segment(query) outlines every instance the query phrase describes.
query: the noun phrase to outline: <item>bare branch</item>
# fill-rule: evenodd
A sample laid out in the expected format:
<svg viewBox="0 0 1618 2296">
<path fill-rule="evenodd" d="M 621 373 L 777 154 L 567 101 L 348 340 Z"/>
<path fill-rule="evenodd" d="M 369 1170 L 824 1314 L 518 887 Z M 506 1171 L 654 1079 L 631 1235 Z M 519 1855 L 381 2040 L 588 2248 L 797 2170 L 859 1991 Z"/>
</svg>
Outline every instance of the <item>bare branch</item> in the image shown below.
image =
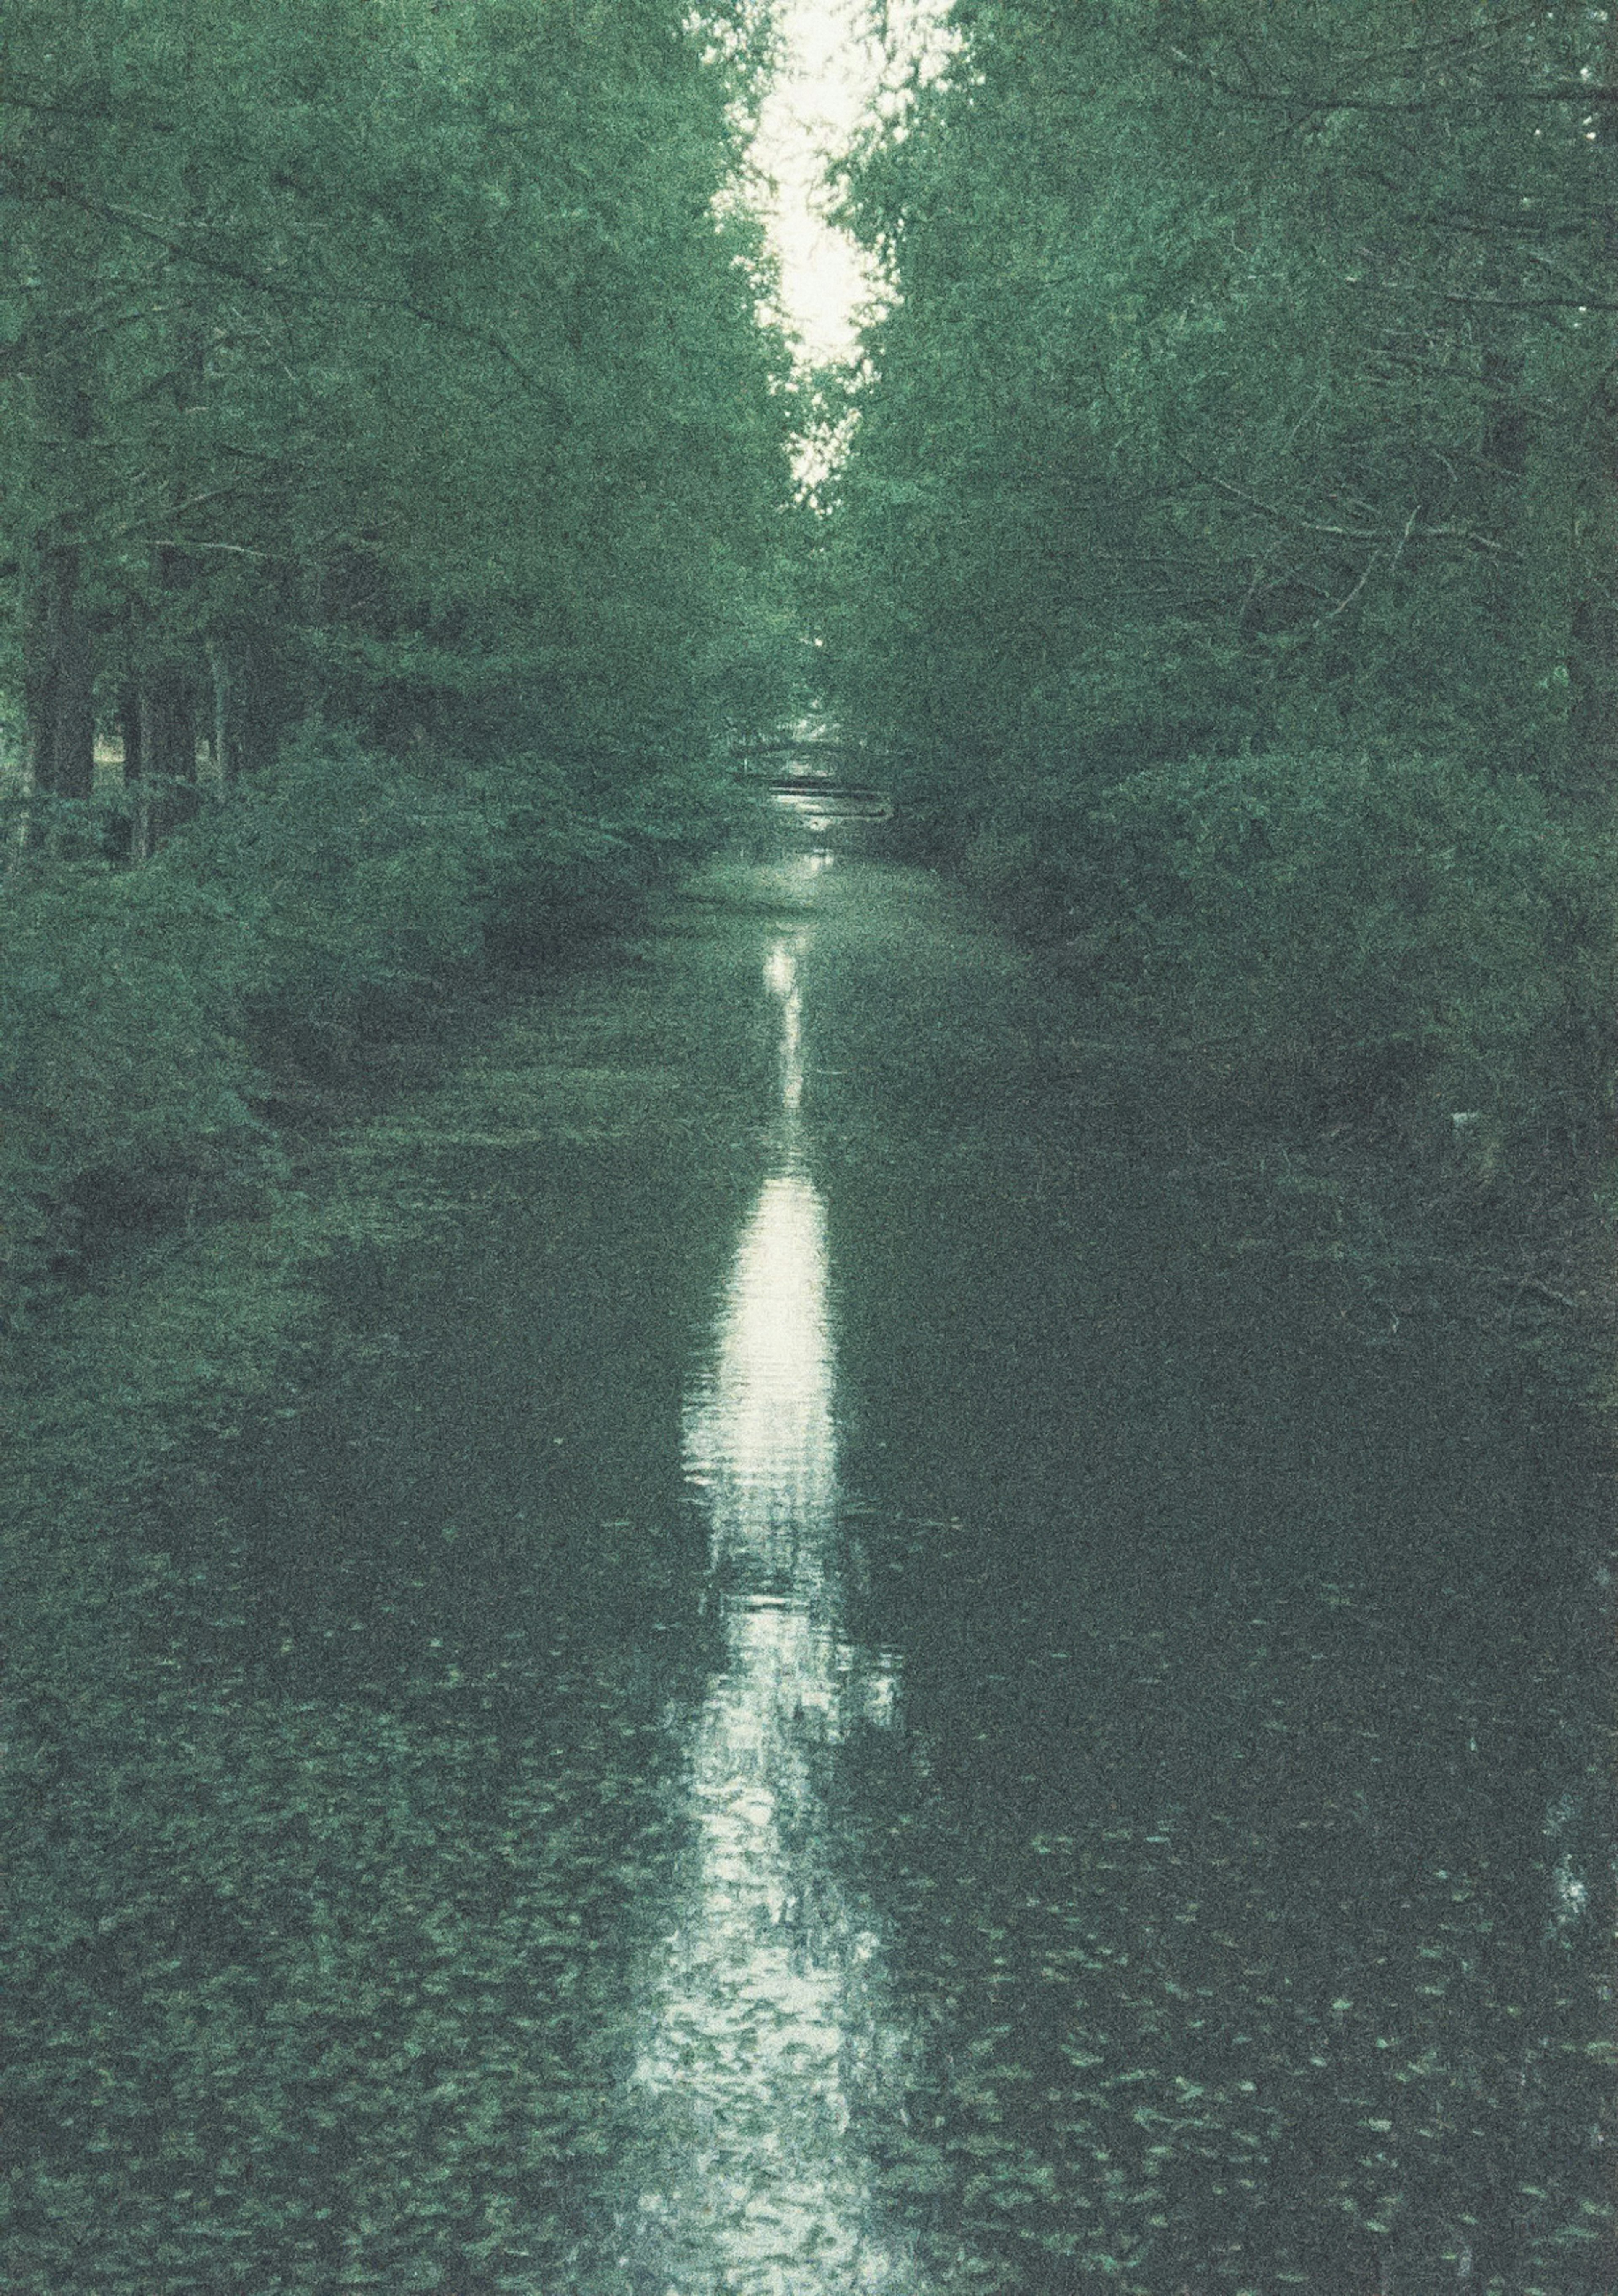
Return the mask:
<svg viewBox="0 0 1618 2296">
<path fill-rule="evenodd" d="M 1394 538 L 1391 530 L 1384 528 L 1351 528 L 1310 519 L 1276 504 L 1269 504 L 1243 488 L 1208 473 L 1197 472 L 1199 481 L 1243 503 L 1276 522 L 1297 531 L 1338 539 L 1384 544 Z M 1460 525 L 1417 526 L 1407 524 L 1400 548 L 1411 538 L 1458 540 L 1498 556 L 1515 558 L 1495 538 Z"/>
</svg>

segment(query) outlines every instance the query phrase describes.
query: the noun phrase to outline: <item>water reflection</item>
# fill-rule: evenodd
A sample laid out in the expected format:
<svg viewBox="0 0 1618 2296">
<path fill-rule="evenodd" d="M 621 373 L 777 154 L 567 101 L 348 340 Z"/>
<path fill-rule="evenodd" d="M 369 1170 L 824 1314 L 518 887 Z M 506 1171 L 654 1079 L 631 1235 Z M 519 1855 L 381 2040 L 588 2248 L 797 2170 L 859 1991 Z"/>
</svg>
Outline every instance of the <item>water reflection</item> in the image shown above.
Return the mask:
<svg viewBox="0 0 1618 2296">
<path fill-rule="evenodd" d="M 803 1086 L 801 1033 L 801 996 L 797 966 L 809 936 L 801 931 L 791 939 L 778 939 L 771 945 L 764 967 L 765 983 L 779 1004 L 781 1017 L 779 1063 L 781 1108 L 786 1118 L 795 1118 L 801 1111 Z M 782 1157 L 788 1172 L 796 1172 L 801 1157 L 795 1127 L 785 1127 Z M 782 1324 L 793 1321 L 792 1309 L 784 1301 L 777 1314 Z M 824 1292 L 824 1267 L 820 1268 L 822 1300 Z"/>
<path fill-rule="evenodd" d="M 779 1013 L 779 1115 L 774 1163 L 737 1245 L 711 1362 L 689 1397 L 685 1440 L 686 1478 L 702 1496 L 710 1527 L 710 1585 L 724 1616 L 727 1661 L 686 1727 L 694 1841 L 682 1877 L 676 1921 L 650 1986 L 648 2032 L 637 2072 L 649 2111 L 652 2168 L 639 2195 L 635 2255 L 644 2288 L 803 2296 L 920 2284 L 881 2228 L 860 2129 L 872 2112 L 897 2112 L 905 2037 L 883 2017 L 879 1940 L 840 1879 L 824 1796 L 826 1752 L 853 1720 L 887 1721 L 894 1703 L 892 1663 L 840 1638 L 835 1375 L 824 1207 L 804 1164 L 801 1130 L 804 1086 L 800 933 L 770 945 L 763 977 Z"/>
</svg>

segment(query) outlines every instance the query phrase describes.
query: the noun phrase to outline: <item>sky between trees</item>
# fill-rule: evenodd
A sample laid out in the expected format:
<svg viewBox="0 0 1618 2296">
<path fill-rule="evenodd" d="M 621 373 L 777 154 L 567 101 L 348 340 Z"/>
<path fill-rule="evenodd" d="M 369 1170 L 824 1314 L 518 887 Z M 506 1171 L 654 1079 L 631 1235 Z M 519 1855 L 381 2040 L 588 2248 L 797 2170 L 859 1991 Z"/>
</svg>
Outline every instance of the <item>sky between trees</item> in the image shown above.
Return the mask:
<svg viewBox="0 0 1618 2296">
<path fill-rule="evenodd" d="M 852 361 L 858 355 L 858 328 L 878 284 L 869 257 L 850 233 L 828 219 L 835 196 L 825 182 L 827 160 L 843 157 L 861 131 L 896 104 L 898 89 L 913 63 L 934 70 L 943 61 L 945 0 L 915 0 L 878 12 L 866 0 L 783 0 L 779 13 L 780 61 L 762 102 L 752 160 L 775 186 L 767 204 L 770 237 L 780 265 L 782 313 L 807 362 L 817 366 Z"/>
</svg>

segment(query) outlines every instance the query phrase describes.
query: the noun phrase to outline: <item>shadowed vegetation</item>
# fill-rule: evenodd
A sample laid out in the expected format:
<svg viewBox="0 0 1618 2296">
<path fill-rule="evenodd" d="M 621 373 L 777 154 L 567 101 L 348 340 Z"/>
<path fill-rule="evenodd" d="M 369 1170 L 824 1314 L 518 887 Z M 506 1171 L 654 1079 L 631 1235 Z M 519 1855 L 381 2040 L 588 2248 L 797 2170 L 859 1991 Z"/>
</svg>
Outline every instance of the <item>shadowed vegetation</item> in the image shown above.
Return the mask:
<svg viewBox="0 0 1618 2296">
<path fill-rule="evenodd" d="M 1589 1144 L 1603 1112 L 1612 1042 L 1611 805 L 1618 746 L 1614 540 L 1618 510 L 1610 240 L 1618 193 L 1618 51 L 1605 12 L 1440 8 L 1121 4 L 1077 10 L 1031 0 L 960 0 L 954 59 L 870 135 L 846 174 L 847 215 L 885 272 L 894 298 L 841 406 L 850 451 L 825 491 L 822 610 L 828 670 L 843 714 L 889 748 L 899 791 L 935 849 L 963 857 L 1031 923 L 1074 934 L 1171 1028 L 1207 1031 L 1248 1073 L 1428 1122 L 1434 1108 L 1487 1112 L 1527 1152 L 1551 1134 Z"/>
</svg>

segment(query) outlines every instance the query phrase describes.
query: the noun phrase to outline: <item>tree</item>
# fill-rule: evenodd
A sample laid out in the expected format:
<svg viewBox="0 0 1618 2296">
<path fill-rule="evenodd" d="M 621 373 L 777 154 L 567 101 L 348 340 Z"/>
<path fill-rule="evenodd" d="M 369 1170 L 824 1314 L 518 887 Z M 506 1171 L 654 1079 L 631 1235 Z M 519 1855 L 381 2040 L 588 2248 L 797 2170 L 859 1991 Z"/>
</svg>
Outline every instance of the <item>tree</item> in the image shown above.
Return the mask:
<svg viewBox="0 0 1618 2296">
<path fill-rule="evenodd" d="M 699 20 L 663 0 L 562 9 L 479 0 L 448 12 L 419 0 L 257 0 L 223 15 L 192 0 L 72 0 L 53 11 L 0 4 L 0 191 L 10 213 L 0 263 L 1 509 L 17 609 L 13 670 L 37 788 L 87 794 L 95 709 L 122 721 L 127 765 L 153 791 L 190 777 L 203 733 L 226 775 L 259 764 L 311 706 L 392 743 L 547 745 L 634 771 L 709 741 L 726 709 L 776 701 L 785 630 L 757 601 L 776 594 L 789 490 L 784 349 L 754 323 L 763 260 L 755 224 L 733 197 L 744 111 L 764 57 L 766 29 L 747 0 L 722 0 Z M 154 834 L 175 805 L 152 796 Z"/>
<path fill-rule="evenodd" d="M 924 783 L 991 807 L 1020 785 L 1081 782 L 1203 748 L 1385 736 L 1538 775 L 1573 793 L 1609 778 L 1612 766 L 1613 302 L 1607 256 L 1614 205 L 1611 33 L 1599 12 L 1394 7 L 1119 4 L 1080 12 L 1039 0 L 976 0 L 952 12 L 962 44 L 951 67 L 857 154 L 847 173 L 848 215 L 892 279 L 895 300 L 871 334 L 850 454 L 827 514 L 828 653 L 846 713 L 914 754 Z"/>
</svg>

